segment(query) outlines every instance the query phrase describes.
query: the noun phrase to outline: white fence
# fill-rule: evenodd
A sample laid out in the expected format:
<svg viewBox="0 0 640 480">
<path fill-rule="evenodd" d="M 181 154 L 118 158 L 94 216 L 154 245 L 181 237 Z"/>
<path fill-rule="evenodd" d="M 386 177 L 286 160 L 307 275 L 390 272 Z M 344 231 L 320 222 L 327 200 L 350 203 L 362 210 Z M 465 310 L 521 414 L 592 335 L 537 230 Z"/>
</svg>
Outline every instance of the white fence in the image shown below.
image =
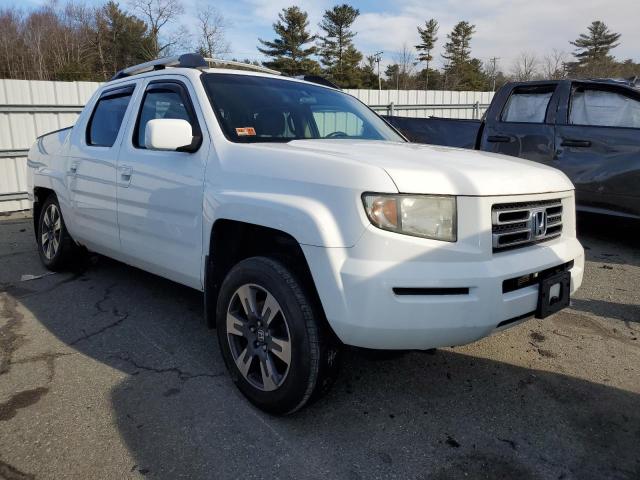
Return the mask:
<svg viewBox="0 0 640 480">
<path fill-rule="evenodd" d="M 346 92 L 355 96 L 381 114 L 409 117 L 417 117 L 421 118 L 433 116 L 444 118 L 479 119 L 488 107 L 493 97 L 494 92 L 454 91 L 397 90 L 375 90 L 347 89 Z"/>
<path fill-rule="evenodd" d="M 28 209 L 30 205 L 26 193 L 26 154 L 36 137 L 51 131 L 72 125 L 85 103 L 100 84 L 96 82 L 59 82 L 16 80 L 0 80 L 0 213 Z M 479 118 L 491 101 L 493 92 L 462 92 L 442 91 L 346 90 L 382 114 L 416 117 L 436 116 L 450 118 Z"/>
</svg>

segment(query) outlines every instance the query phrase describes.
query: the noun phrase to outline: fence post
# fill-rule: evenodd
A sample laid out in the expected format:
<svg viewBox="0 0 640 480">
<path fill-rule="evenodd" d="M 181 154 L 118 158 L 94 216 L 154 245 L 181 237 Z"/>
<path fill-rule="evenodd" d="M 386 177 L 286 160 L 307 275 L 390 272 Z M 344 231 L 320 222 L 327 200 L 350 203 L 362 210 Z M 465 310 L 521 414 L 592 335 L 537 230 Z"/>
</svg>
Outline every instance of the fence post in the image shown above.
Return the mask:
<svg viewBox="0 0 640 480">
<path fill-rule="evenodd" d="M 473 110 L 474 119 L 476 119 L 476 120 L 480 118 L 479 111 L 480 107 L 479 106 L 479 101 L 477 101 L 474 103 Z"/>
<path fill-rule="evenodd" d="M 394 102 L 391 102 L 388 106 L 388 112 L 389 116 L 394 116 Z"/>
</svg>

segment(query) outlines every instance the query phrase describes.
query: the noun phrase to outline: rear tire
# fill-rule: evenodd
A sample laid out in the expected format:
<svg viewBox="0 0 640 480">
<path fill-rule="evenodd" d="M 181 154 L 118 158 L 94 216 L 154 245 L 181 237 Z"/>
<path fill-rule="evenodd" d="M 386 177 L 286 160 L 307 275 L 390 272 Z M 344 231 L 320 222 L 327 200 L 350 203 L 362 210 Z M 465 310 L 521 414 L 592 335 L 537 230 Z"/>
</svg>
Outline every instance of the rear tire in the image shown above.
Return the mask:
<svg viewBox="0 0 640 480">
<path fill-rule="evenodd" d="M 261 409 L 272 414 L 285 415 L 295 412 L 309 402 L 318 398 L 330 388 L 337 374 L 339 362 L 340 344 L 326 324 L 321 310 L 290 269 L 283 263 L 267 257 L 253 257 L 242 261 L 232 268 L 222 284 L 217 303 L 217 333 L 221 351 L 231 378 L 248 400 Z"/>
<path fill-rule="evenodd" d="M 40 258 L 46 268 L 53 271 L 59 271 L 70 267 L 73 259 L 76 245 L 67 230 L 58 201 L 55 195 L 51 194 L 46 199 L 40 211 L 40 217 L 38 221 L 38 231 L 36 236 Z"/>
</svg>

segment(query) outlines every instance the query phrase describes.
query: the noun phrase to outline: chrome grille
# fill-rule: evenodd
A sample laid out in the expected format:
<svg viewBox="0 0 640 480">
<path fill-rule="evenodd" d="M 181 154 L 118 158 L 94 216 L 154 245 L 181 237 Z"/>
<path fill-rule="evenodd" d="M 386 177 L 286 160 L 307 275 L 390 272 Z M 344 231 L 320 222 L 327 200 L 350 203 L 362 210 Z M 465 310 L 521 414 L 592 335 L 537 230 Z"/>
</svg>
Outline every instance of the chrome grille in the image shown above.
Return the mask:
<svg viewBox="0 0 640 480">
<path fill-rule="evenodd" d="M 506 250 L 512 248 L 521 247 L 555 238 L 562 234 L 562 217 L 563 209 L 561 199 L 555 200 L 497 204 L 492 206 L 492 244 L 494 252 Z"/>
</svg>

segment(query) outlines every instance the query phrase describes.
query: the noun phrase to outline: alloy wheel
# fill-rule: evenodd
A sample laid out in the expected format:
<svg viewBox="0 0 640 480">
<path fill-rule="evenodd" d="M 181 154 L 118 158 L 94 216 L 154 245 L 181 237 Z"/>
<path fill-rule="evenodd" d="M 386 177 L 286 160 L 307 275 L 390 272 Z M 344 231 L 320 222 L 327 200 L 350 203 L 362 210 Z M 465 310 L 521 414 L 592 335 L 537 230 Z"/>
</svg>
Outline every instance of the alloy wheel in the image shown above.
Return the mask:
<svg viewBox="0 0 640 480">
<path fill-rule="evenodd" d="M 43 253 L 48 260 L 54 258 L 60 248 L 60 244 L 62 232 L 62 222 L 60 213 L 58 207 L 53 203 L 51 203 L 44 212 L 43 219 L 40 231 L 41 237 L 41 246 Z"/>
<path fill-rule="evenodd" d="M 280 387 L 286 379 L 291 361 L 291 338 L 286 318 L 276 298 L 266 288 L 253 284 L 245 284 L 238 288 L 232 296 L 227 309 L 226 330 L 232 357 L 242 376 L 254 387 L 263 391 L 273 391 Z"/>
</svg>

